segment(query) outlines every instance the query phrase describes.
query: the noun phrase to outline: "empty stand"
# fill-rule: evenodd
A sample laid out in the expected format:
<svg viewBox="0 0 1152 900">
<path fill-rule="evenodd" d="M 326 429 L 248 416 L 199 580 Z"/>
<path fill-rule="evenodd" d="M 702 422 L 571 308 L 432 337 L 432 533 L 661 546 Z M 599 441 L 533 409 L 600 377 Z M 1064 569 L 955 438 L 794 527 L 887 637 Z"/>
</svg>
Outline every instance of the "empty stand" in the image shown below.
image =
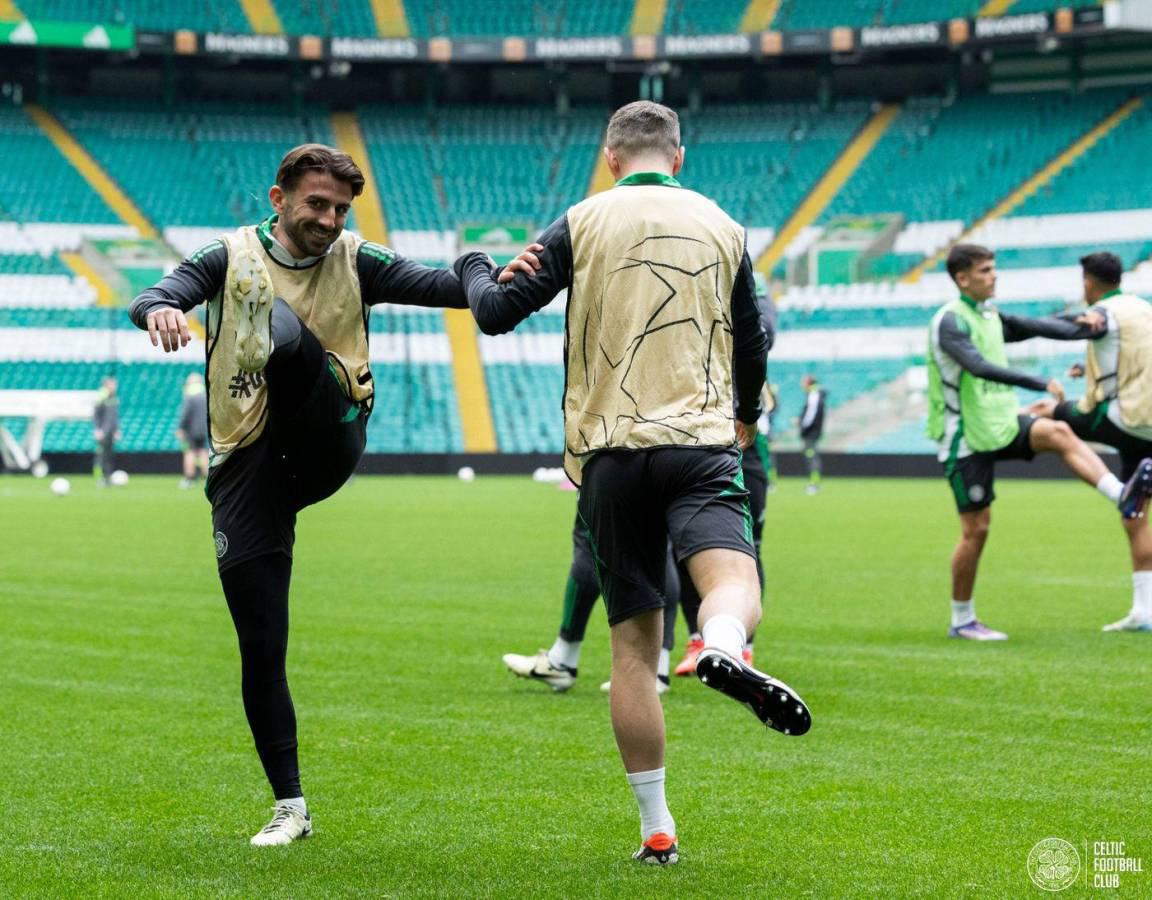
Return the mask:
<svg viewBox="0 0 1152 900">
<path fill-rule="evenodd" d="M 277 165 L 287 149 L 307 141 L 333 143 L 326 115 L 295 115 L 255 105 L 187 103 L 169 111 L 146 103 L 63 100 L 52 106 L 59 119 L 138 205 L 147 217 L 160 226 L 233 226 L 256 223 L 270 214 L 266 190 L 274 182 Z"/>
<path fill-rule="evenodd" d="M 238 0 L 19 0 L 18 5 L 22 12 L 32 20 L 41 19 L 133 25 L 137 28 L 170 31 L 183 29 L 245 33 L 249 31 L 249 25 Z"/>
<path fill-rule="evenodd" d="M 472 0 L 404 0 L 411 34 L 416 37 L 445 36 L 491 36 L 524 35 L 571 36 L 627 34 L 633 5 L 629 2 L 582 2 L 578 0 L 555 0 L 546 4 L 535 0 L 505 0 L 497 7 Z"/>
</svg>

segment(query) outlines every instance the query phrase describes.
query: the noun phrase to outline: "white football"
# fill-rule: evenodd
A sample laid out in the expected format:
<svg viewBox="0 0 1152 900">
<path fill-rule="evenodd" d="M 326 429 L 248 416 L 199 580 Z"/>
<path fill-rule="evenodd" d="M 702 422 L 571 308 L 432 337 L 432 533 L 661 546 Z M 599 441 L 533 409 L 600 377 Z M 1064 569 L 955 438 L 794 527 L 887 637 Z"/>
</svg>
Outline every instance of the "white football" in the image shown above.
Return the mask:
<svg viewBox="0 0 1152 900">
<path fill-rule="evenodd" d="M 476 476 L 476 474 L 473 468 L 469 466 L 459 468 L 458 473 L 458 478 L 463 481 L 470 482 L 474 480 Z"/>
<path fill-rule="evenodd" d="M 114 470 L 109 478 L 111 485 L 119 487 L 127 485 L 129 480 L 129 477 L 127 472 L 123 470 Z"/>
<path fill-rule="evenodd" d="M 58 496 L 62 496 L 67 495 L 70 491 L 70 482 L 64 478 L 56 478 L 50 483 L 50 488 L 53 493 Z"/>
</svg>

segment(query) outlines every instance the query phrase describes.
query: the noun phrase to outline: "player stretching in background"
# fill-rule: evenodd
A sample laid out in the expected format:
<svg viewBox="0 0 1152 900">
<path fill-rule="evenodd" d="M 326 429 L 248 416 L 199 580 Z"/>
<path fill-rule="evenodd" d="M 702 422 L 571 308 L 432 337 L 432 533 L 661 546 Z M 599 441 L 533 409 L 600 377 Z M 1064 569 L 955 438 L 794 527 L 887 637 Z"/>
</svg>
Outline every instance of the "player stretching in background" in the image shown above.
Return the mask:
<svg viewBox="0 0 1152 900">
<path fill-rule="evenodd" d="M 577 677 L 582 644 L 591 613 L 600 594 L 592 552 L 586 529 L 577 514 L 572 533 L 573 555 L 565 590 L 563 613 L 560 629 L 552 646 L 532 656 L 509 653 L 502 657 L 504 664 L 516 675 L 550 685 L 555 692 L 565 692 L 573 686 Z M 669 689 L 670 654 L 674 645 L 677 599 L 680 589 L 680 579 L 674 564 L 670 559 L 666 570 L 663 588 L 666 599 L 663 640 L 657 671 L 657 692 L 662 695 Z M 600 685 L 605 690 L 610 690 L 610 681 Z"/>
<path fill-rule="evenodd" d="M 928 352 L 929 388 L 929 436 L 938 442 L 940 460 L 953 493 L 961 521 L 961 537 L 952 557 L 952 620 L 949 637 L 981 641 L 1004 641 L 1008 635 L 988 628 L 976 616 L 973 593 L 979 561 L 988 536 L 996 460 L 1031 460 L 1038 452 L 1056 453 L 1080 479 L 1095 487 L 1127 517 L 1140 516 L 1152 487 L 1152 462 L 1142 463 L 1126 486 L 1110 472 L 1098 456 L 1076 436 L 1066 423 L 1020 414 L 1013 386 L 1048 392 L 1060 403 L 1065 399 L 1061 383 L 1009 370 L 1004 343 L 1038 336 L 1070 341 L 1091 335 L 1091 325 L 1056 318 L 1034 319 L 1000 314 L 989 302 L 996 289 L 995 253 L 977 244 L 958 244 L 949 253 L 946 268 L 960 291 L 960 297 L 939 309 L 931 321 Z"/>
<path fill-rule="evenodd" d="M 1087 349 L 1085 395 L 1079 402 L 1040 401 L 1029 410 L 1067 423 L 1081 439 L 1117 449 L 1121 459 L 1122 479 L 1135 478 L 1152 454 L 1152 306 L 1142 298 L 1121 292 L 1122 265 L 1119 256 L 1102 251 L 1081 258 L 1085 301 L 1092 309 L 1081 321 L 1090 320 L 1094 327 Z M 1132 608 L 1127 616 L 1104 627 L 1104 631 L 1152 631 L 1152 535 L 1142 514 L 1121 519 L 1129 541 L 1133 572 Z"/>
</svg>

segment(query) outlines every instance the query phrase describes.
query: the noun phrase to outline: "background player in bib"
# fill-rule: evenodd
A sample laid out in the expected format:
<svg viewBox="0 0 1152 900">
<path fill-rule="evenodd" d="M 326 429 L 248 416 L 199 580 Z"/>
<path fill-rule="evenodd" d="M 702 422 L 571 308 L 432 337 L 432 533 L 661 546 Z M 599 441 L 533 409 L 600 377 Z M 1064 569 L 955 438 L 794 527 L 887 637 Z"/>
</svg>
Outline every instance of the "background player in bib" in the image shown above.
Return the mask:
<svg viewBox="0 0 1152 900">
<path fill-rule="evenodd" d="M 208 420 L 207 397 L 202 376 L 198 373 L 190 373 L 185 382 L 181 411 L 176 436 L 182 446 L 182 467 L 183 477 L 179 486 L 186 489 L 193 487 L 198 479 L 208 477 Z"/>
<path fill-rule="evenodd" d="M 961 536 L 952 558 L 952 621 L 949 637 L 983 641 L 1006 640 L 1007 634 L 989 628 L 976 617 L 973 594 L 978 565 L 989 531 L 995 464 L 999 460 L 1031 460 L 1039 452 L 1057 453 L 1072 472 L 1120 507 L 1125 516 L 1140 514 L 1152 483 L 1135 477 L 1124 485 L 1066 423 L 1021 414 L 1013 387 L 1049 392 L 1058 401 L 1065 399 L 1061 383 L 1008 369 L 1004 343 L 1038 336 L 1064 340 L 1080 339 L 1091 333 L 1088 325 L 1058 318 L 1034 319 L 1000 314 L 988 301 L 994 296 L 996 281 L 995 254 L 988 248 L 972 244 L 957 244 L 948 255 L 947 270 L 961 292 L 959 298 L 940 308 L 931 321 L 927 359 L 929 375 L 929 436 L 939 443 L 939 458 L 953 493 L 961 521 Z"/>
<path fill-rule="evenodd" d="M 1080 319 L 1090 330 L 1084 374 L 1086 379 L 1084 396 L 1077 402 L 1040 401 L 1029 409 L 1035 414 L 1049 416 L 1068 424 L 1082 440 L 1113 447 L 1121 457 L 1121 479 L 1152 480 L 1152 392 L 1152 306 L 1142 298 L 1121 291 L 1123 266 L 1119 257 L 1106 251 L 1087 255 L 1081 259 L 1085 302 L 1092 308 L 1089 315 Z M 1133 596 L 1130 614 L 1104 627 L 1104 631 L 1152 631 L 1152 535 L 1143 516 L 1145 492 L 1137 492 L 1129 515 L 1121 519 L 1128 538 L 1133 570 Z"/>
<path fill-rule="evenodd" d="M 466 307 L 460 284 L 453 272 L 422 266 L 343 230 L 352 202 L 363 191 L 364 177 L 348 154 L 319 144 L 303 144 L 285 154 L 268 195 L 274 214 L 258 225 L 243 227 L 204 246 L 131 304 L 130 317 L 165 352 L 177 351 L 189 341 L 185 312 L 207 303 L 206 380 L 211 460 L 206 492 L 210 501 L 219 575 L 239 639 L 244 706 L 256 748 L 277 802 L 271 822 L 251 839 L 254 845 L 284 844 L 310 835 L 312 824 L 300 785 L 295 711 L 287 684 L 288 599 L 297 512 L 333 494 L 352 474 L 363 451 L 375 391 L 368 355 L 368 319 L 372 306 L 386 302 L 428 307 Z"/>
<path fill-rule="evenodd" d="M 541 270 L 498 287 L 490 261 L 481 254 L 466 254 L 455 262 L 478 324 L 486 334 L 505 333 L 568 287 L 565 338 L 565 468 L 580 489 L 579 514 L 589 534 L 611 628 L 613 669 L 610 701 L 617 744 L 640 810 L 642 843 L 634 858 L 665 865 L 678 860 L 675 824 L 664 800 L 664 715 L 655 687 L 662 632 L 663 582 L 669 540 L 704 599 L 700 615 L 705 645 L 697 669 L 702 681 L 749 706 L 762 721 L 785 733 L 802 734 L 811 726 L 807 708 L 789 687 L 745 665 L 739 657 L 747 634 L 760 620 L 760 608 L 751 523 L 736 443 L 746 448 L 755 436 L 769 340 L 759 321 L 744 230 L 704 196 L 681 188 L 675 177 L 685 160 L 676 113 L 658 104 L 640 100 L 616 111 L 608 125 L 605 155 L 617 185 L 570 208 L 539 237 Z"/>
</svg>

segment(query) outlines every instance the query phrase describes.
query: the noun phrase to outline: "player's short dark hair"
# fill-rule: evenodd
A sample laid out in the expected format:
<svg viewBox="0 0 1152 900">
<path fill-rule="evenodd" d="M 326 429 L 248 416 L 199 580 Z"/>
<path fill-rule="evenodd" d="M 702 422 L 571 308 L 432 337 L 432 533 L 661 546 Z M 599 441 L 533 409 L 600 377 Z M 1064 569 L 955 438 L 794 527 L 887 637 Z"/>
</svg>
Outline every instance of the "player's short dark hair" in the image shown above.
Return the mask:
<svg viewBox="0 0 1152 900">
<path fill-rule="evenodd" d="M 607 127 L 606 144 L 619 158 L 626 160 L 652 154 L 658 154 L 671 159 L 681 147 L 681 132 L 677 113 L 668 107 L 649 101 L 635 101 L 620 108 L 612 116 Z"/>
<path fill-rule="evenodd" d="M 1122 282 L 1123 264 L 1119 256 L 1106 250 L 1086 255 L 1079 260 L 1085 274 L 1091 276 L 1103 285 L 1117 286 Z"/>
<path fill-rule="evenodd" d="M 949 253 L 946 264 L 947 272 L 955 282 L 957 274 L 968 271 L 975 265 L 988 260 L 995 259 L 995 252 L 984 246 L 967 243 L 962 243 L 954 246 Z"/>
<path fill-rule="evenodd" d="M 363 191 L 365 180 L 363 173 L 349 155 L 335 148 L 315 143 L 310 143 L 297 146 L 288 152 L 281 161 L 276 177 L 276 184 L 286 191 L 292 191 L 306 172 L 313 171 L 327 173 L 337 180 L 351 185 L 353 197 L 358 197 Z"/>
</svg>

